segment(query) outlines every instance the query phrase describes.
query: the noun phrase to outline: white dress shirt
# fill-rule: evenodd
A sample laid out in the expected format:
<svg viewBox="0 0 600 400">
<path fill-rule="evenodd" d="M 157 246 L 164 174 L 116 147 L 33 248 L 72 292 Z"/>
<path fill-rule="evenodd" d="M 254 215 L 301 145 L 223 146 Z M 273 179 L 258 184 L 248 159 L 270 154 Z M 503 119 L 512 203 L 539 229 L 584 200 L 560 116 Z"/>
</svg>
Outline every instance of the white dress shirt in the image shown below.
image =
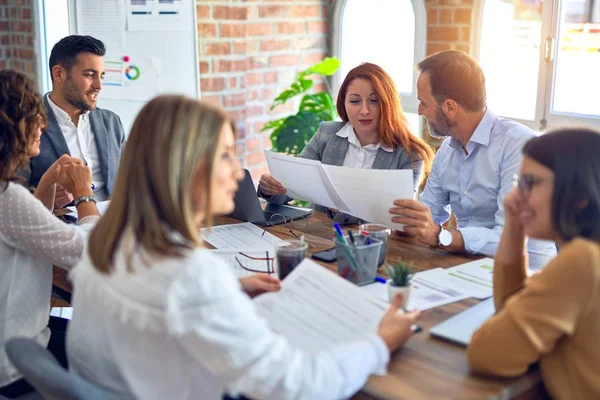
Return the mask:
<svg viewBox="0 0 600 400">
<path fill-rule="evenodd" d="M 57 218 L 36 198 L 25 187 L 12 183 L 0 182 L 0 344 L 13 337 L 25 337 L 32 338 L 46 348 L 51 333 L 48 328 L 50 300 L 53 274 L 52 264 L 67 268 L 75 265 L 81 256 L 84 245 L 83 234 L 92 227 L 96 219 L 79 227 L 64 223 Z M 0 388 L 22 377 L 9 361 L 3 346 L 0 346 Z"/>
<path fill-rule="evenodd" d="M 94 191 L 97 191 L 105 186 L 101 172 L 100 160 L 94 134 L 92 131 L 89 116 L 89 111 L 86 111 L 79 116 L 79 120 L 76 127 L 69 114 L 53 103 L 49 95 L 46 96 L 66 141 L 71 156 L 82 159 L 92 170 L 92 181 L 95 187 Z M 107 200 L 103 198 L 99 201 Z"/>
<path fill-rule="evenodd" d="M 535 137 L 534 133 L 529 128 L 514 121 L 499 118 L 488 109 L 473 134 L 466 147 L 468 154 L 463 150 L 460 141 L 449 137 L 444 140 L 434 159 L 431 172 L 420 200 L 430 208 L 435 222 L 441 224 L 447 221 L 452 210 L 456 215 L 458 229 L 463 236 L 466 252 L 477 253 L 493 257 L 497 251 L 504 223 L 504 197 L 513 187 L 513 175 L 519 173 L 522 160 L 522 148 L 527 141 Z M 530 239 L 528 243 L 530 267 L 539 269 L 556 256 L 556 248 L 553 242 Z"/>
<path fill-rule="evenodd" d="M 111 399 L 191 399 L 220 400 L 225 392 L 234 395 L 241 393 L 256 399 L 339 399 L 349 397 L 364 385 L 369 375 L 385 368 L 389 360 L 387 347 L 379 336 L 366 334 L 364 339 L 318 353 L 308 353 L 295 348 L 283 337 L 275 333 L 257 313 L 251 300 L 241 289 L 239 282 L 225 262 L 205 249 L 189 250 L 183 258 L 158 258 L 133 253 L 132 272 L 127 272 L 125 252 L 120 249 L 114 257 L 115 271 L 109 275 L 101 273 L 93 267 L 87 253 L 71 274 L 74 287 L 73 305 L 74 311 L 67 338 L 70 371 L 104 389 Z M 131 235 L 126 235 L 124 248 L 135 248 Z"/>
<path fill-rule="evenodd" d="M 352 125 L 348 122 L 341 130 L 336 133 L 337 136 L 347 138 L 349 146 L 342 165 L 344 167 L 367 169 L 371 169 L 380 147 L 387 152 L 393 152 L 395 149 L 379 144 L 369 144 L 365 146 L 362 146 L 354 131 Z"/>
</svg>

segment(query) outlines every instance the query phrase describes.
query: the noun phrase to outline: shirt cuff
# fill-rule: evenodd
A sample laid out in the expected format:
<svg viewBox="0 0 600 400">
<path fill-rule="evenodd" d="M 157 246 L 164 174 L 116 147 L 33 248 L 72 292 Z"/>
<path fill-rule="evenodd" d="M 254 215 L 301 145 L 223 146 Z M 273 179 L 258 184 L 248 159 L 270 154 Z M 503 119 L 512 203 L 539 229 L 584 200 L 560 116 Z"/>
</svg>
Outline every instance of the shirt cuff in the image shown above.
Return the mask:
<svg viewBox="0 0 600 400">
<path fill-rule="evenodd" d="M 490 229 L 481 227 L 464 227 L 462 228 L 457 228 L 463 237 L 464 246 L 467 253 L 472 254 L 481 253 L 481 251 L 490 241 Z"/>
<path fill-rule="evenodd" d="M 373 374 L 383 376 L 387 375 L 388 366 L 390 359 L 390 352 L 387 346 L 381 337 L 377 335 L 373 335 L 368 338 L 375 346 L 377 359 Z"/>
</svg>

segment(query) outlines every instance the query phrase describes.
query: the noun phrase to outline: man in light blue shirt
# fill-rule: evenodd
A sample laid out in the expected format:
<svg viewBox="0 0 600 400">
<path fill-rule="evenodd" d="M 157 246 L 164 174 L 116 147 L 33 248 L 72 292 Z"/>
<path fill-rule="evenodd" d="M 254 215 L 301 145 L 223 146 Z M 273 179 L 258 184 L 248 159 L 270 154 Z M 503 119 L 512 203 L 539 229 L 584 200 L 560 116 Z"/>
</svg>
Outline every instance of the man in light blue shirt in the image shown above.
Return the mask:
<svg viewBox="0 0 600 400">
<path fill-rule="evenodd" d="M 424 244 L 451 251 L 495 256 L 504 224 L 503 198 L 512 188 L 513 176 L 519 172 L 522 158 L 522 146 L 535 135 L 530 129 L 516 122 L 499 118 L 486 108 L 485 78 L 477 62 L 463 52 L 449 50 L 432 55 L 418 64 L 420 73 L 417 83 L 419 103 L 419 114 L 427 119 L 431 136 L 445 139 L 437 153 L 425 189 L 420 198 L 421 202 L 414 200 L 396 200 L 390 212 L 397 215 L 392 217 L 392 221 L 405 224 L 404 231 L 416 237 Z M 556 255 L 555 243 L 531 239 L 527 242 L 531 268 L 540 268 Z M 456 216 L 458 229 L 448 229 L 440 226 L 448 220 L 452 210 Z"/>
</svg>

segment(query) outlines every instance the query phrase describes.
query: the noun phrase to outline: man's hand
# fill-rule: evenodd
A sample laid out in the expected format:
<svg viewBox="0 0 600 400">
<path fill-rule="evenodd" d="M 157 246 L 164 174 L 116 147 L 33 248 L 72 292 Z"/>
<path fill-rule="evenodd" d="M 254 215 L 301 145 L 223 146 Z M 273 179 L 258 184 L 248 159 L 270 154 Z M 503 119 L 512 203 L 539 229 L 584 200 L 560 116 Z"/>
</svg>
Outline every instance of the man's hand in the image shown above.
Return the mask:
<svg viewBox="0 0 600 400">
<path fill-rule="evenodd" d="M 239 281 L 242 286 L 242 289 L 252 298 L 266 292 L 275 292 L 281 290 L 281 283 L 278 278 L 263 274 L 258 274 L 247 277 L 241 278 L 240 277 Z"/>
<path fill-rule="evenodd" d="M 410 199 L 394 200 L 394 207 L 389 210 L 391 214 L 397 215 L 391 218 L 392 222 L 404 224 L 404 232 L 416 237 L 420 242 L 430 246 L 436 246 L 438 243 L 438 236 L 441 228 L 434 221 L 430 209 L 425 205 L 415 200 Z"/>
<path fill-rule="evenodd" d="M 274 195 L 281 195 L 286 193 L 287 191 L 279 181 L 278 181 L 269 174 L 263 174 L 260 179 L 259 183 L 262 194 L 269 196 Z"/>
</svg>

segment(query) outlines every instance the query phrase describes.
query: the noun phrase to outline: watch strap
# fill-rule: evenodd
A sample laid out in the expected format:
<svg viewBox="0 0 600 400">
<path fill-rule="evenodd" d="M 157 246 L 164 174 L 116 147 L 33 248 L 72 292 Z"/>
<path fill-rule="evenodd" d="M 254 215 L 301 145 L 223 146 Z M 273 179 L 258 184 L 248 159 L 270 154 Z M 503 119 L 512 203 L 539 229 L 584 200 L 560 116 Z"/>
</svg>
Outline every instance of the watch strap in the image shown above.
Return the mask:
<svg viewBox="0 0 600 400">
<path fill-rule="evenodd" d="M 96 201 L 95 196 L 81 196 L 75 199 L 74 200 L 74 205 L 77 206 L 81 203 L 86 202 L 92 202 L 96 203 Z"/>
</svg>

